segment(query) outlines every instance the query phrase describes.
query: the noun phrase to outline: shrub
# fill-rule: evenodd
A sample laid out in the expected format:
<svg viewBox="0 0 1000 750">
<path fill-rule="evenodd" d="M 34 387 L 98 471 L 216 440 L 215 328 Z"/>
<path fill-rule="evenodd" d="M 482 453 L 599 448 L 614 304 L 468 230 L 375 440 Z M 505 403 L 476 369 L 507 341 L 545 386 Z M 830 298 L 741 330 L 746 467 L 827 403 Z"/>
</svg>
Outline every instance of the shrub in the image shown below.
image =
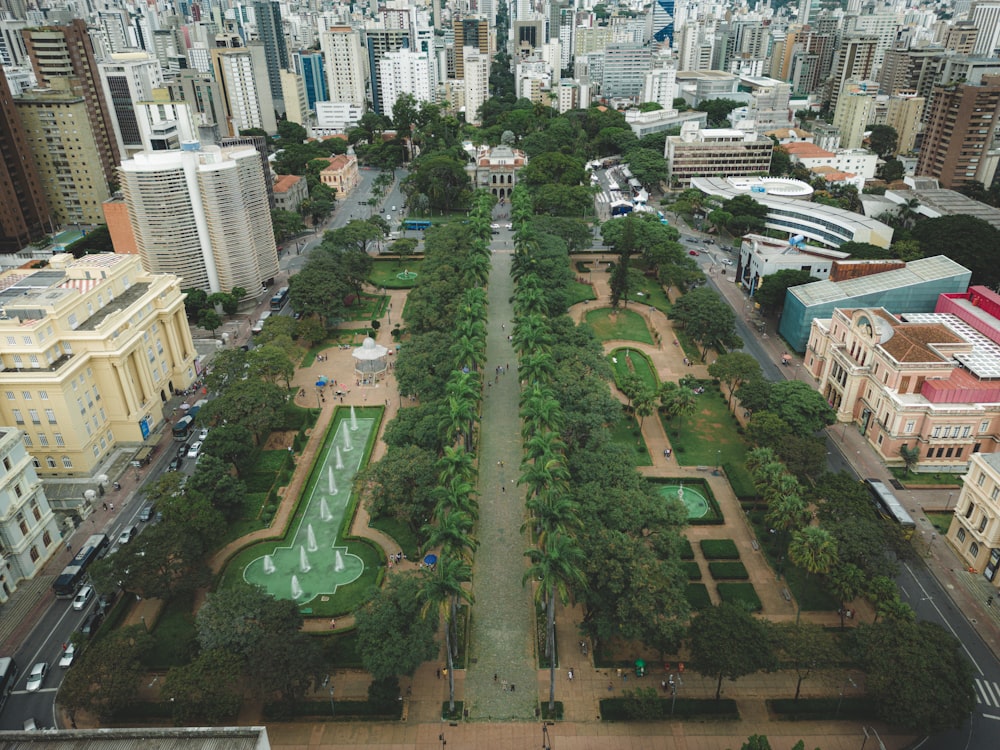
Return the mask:
<svg viewBox="0 0 1000 750">
<path fill-rule="evenodd" d="M 681 540 L 679 555 L 681 560 L 694 560 L 694 552 L 689 539 L 683 536 Z"/>
<path fill-rule="evenodd" d="M 711 599 L 706 585 L 702 583 L 689 583 L 686 589 L 685 594 L 692 609 L 697 610 L 702 610 L 711 607 Z"/>
<path fill-rule="evenodd" d="M 604 699 L 600 701 L 601 718 L 605 721 L 623 721 L 657 719 L 671 719 L 671 706 L 673 702 L 673 719 L 684 719 L 739 720 L 740 715 L 735 701 L 728 699 L 702 699 L 678 698 L 674 701 L 669 698 L 653 698 L 648 695 L 649 690 L 640 690 L 638 697 L 623 697 Z"/>
<path fill-rule="evenodd" d="M 689 580 L 692 581 L 700 581 L 702 578 L 702 573 L 699 564 L 695 561 L 682 561 L 682 567 L 686 573 Z"/>
<path fill-rule="evenodd" d="M 709 570 L 712 577 L 717 580 L 722 579 L 745 580 L 749 580 L 749 575 L 745 567 L 741 562 L 735 561 L 727 562 L 709 562 Z"/>
<path fill-rule="evenodd" d="M 402 713 L 402 702 L 396 700 L 389 713 L 382 705 L 374 705 L 369 701 L 335 701 L 333 710 L 329 700 L 302 700 L 294 702 L 268 702 L 263 707 L 264 718 L 270 720 L 287 720 L 300 717 L 322 718 L 328 720 L 349 720 L 347 721 L 398 719 Z"/>
<path fill-rule="evenodd" d="M 877 714 L 875 702 L 866 697 L 856 697 L 832 698 L 770 699 L 766 701 L 769 710 L 783 720 L 795 721 L 800 720 L 817 721 L 854 719 L 858 720 L 877 719 Z"/>
<path fill-rule="evenodd" d="M 732 539 L 711 539 L 700 541 L 701 550 L 706 559 L 711 560 L 739 560 L 740 556 L 735 543 Z"/>
<path fill-rule="evenodd" d="M 762 603 L 756 593 L 752 585 L 746 581 L 741 583 L 717 583 L 717 590 L 721 600 L 739 606 L 745 606 L 748 611 L 755 612 L 759 612 L 762 608 Z"/>
</svg>

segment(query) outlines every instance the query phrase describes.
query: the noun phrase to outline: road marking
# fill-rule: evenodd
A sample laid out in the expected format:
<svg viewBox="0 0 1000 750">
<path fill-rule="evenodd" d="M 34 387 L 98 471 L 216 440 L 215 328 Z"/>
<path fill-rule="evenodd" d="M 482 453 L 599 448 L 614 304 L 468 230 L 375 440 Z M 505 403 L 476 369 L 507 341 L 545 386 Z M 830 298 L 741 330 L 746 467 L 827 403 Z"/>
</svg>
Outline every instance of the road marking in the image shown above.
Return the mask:
<svg viewBox="0 0 1000 750">
<path fill-rule="evenodd" d="M 923 594 L 927 596 L 931 605 L 939 615 L 944 624 L 960 643 L 963 651 L 965 652 L 981 676 L 985 675 L 983 670 L 964 644 L 963 639 L 959 637 L 957 633 L 950 623 L 945 617 L 933 599 L 931 599 L 929 593 L 915 575 L 910 567 L 907 563 L 903 563 L 903 567 L 907 570 Z"/>
<path fill-rule="evenodd" d="M 983 683 L 984 691 L 989 694 L 993 701 L 993 705 L 1000 708 L 1000 698 L 997 697 L 1000 695 L 1000 688 L 996 684 L 984 680 Z"/>
<path fill-rule="evenodd" d="M 1000 716 L 993 715 L 989 714 L 982 714 L 983 718 L 991 719 L 1000 721 Z"/>
<path fill-rule="evenodd" d="M 11 691 L 11 695 L 29 695 L 33 693 L 52 693 L 57 692 L 58 688 L 56 687 L 49 688 L 42 688 L 38 690 L 30 692 L 24 689 L 20 690 Z"/>
</svg>

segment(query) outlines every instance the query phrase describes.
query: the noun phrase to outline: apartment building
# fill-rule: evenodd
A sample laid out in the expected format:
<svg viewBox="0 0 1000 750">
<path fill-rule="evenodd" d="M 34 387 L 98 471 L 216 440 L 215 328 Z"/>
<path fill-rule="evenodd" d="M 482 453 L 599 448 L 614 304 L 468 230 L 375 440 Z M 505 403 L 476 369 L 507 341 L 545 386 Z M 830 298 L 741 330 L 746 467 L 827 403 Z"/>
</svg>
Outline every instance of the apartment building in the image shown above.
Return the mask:
<svg viewBox="0 0 1000 750">
<path fill-rule="evenodd" d="M 689 186 L 692 178 L 717 176 L 735 177 L 769 173 L 773 142 L 765 136 L 728 128 L 714 129 L 700 128 L 697 123 L 683 123 L 680 135 L 666 137 L 665 157 L 668 162 L 668 173 L 670 181 L 685 187 Z"/>
<path fill-rule="evenodd" d="M 85 256 L 77 261 L 69 254 L 54 255 L 47 267 L 39 270 L 15 269 L 0 275 L 0 339 L 4 344 L 0 359 L 0 424 L 10 424 L 23 431 L 23 445 L 38 458 L 38 473 L 44 476 L 72 477 L 87 476 L 120 443 L 139 443 L 164 420 L 162 407 L 174 389 L 186 388 L 195 378 L 195 351 L 185 314 L 180 278 L 173 275 L 148 273 L 142 269 L 139 256 L 106 253 Z"/>
</svg>

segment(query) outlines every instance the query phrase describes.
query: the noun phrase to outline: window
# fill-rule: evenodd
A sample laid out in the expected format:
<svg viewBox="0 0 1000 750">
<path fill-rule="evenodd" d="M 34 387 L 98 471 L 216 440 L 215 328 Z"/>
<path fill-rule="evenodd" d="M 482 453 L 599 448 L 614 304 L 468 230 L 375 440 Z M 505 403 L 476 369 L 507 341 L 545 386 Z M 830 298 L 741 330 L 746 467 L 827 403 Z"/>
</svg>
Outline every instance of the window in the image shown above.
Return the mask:
<svg viewBox="0 0 1000 750">
<path fill-rule="evenodd" d="M 51 545 L 51 536 L 49 532 L 45 531 L 42 538 L 43 544 L 47 547 Z"/>
<path fill-rule="evenodd" d="M 976 542 L 972 542 L 970 546 L 969 551 L 970 556 L 974 558 L 978 556 L 979 552 L 979 546 Z"/>
<path fill-rule="evenodd" d="M 23 495 L 23 490 L 18 482 L 13 487 L 16 497 L 21 498 Z"/>
<path fill-rule="evenodd" d="M 35 409 L 29 409 L 29 416 L 33 424 L 40 424 L 39 412 Z"/>
<path fill-rule="evenodd" d="M 47 447 L 49 444 L 47 435 L 44 433 L 38 433 L 38 438 L 40 446 Z"/>
<path fill-rule="evenodd" d="M 53 469 L 56 468 L 56 462 L 54 458 L 50 456 L 49 456 L 47 457 L 46 458 L 46 464 L 48 467 Z"/>
<path fill-rule="evenodd" d="M 961 437 L 966 438 L 970 437 L 971 431 L 971 426 L 965 426 L 962 428 L 962 432 Z"/>
<path fill-rule="evenodd" d="M 984 473 L 980 472 L 978 475 L 977 480 L 977 486 L 978 486 L 982 487 L 985 481 L 986 477 Z"/>
<path fill-rule="evenodd" d="M 79 409 L 81 414 L 85 414 L 85 408 L 82 399 L 78 398 L 77 397 L 77 401 Z"/>
<path fill-rule="evenodd" d="M 41 513 L 39 508 L 36 502 L 33 502 L 31 507 L 32 513 L 36 521 L 41 521 Z"/>
<path fill-rule="evenodd" d="M 3 464 L 4 468 L 8 471 L 10 471 L 12 467 L 12 463 L 8 455 L 3 458 Z"/>
<path fill-rule="evenodd" d="M 50 424 L 56 424 L 57 420 L 56 421 L 56 416 L 54 410 L 50 409 L 45 409 L 46 418 Z"/>
<path fill-rule="evenodd" d="M 37 547 L 33 545 L 30 551 L 30 558 L 32 562 L 36 562 L 39 558 L 40 554 L 37 549 Z"/>
<path fill-rule="evenodd" d="M 22 399 L 25 400 L 31 400 L 32 396 L 30 391 L 22 391 Z"/>
<path fill-rule="evenodd" d="M 39 390 L 39 396 L 41 400 L 48 400 L 48 398 L 47 391 L 43 390 Z"/>
<path fill-rule="evenodd" d="M 981 520 L 978 529 L 980 533 L 984 532 L 987 526 L 989 521 L 988 517 L 984 516 Z"/>
<path fill-rule="evenodd" d="M 63 435 L 57 431 L 54 435 L 55 444 L 58 446 L 65 446 Z"/>
<path fill-rule="evenodd" d="M 71 459 L 67 456 L 63 456 L 61 459 L 64 468 L 72 468 L 73 466 Z"/>
<path fill-rule="evenodd" d="M 932 438 L 936 438 L 940 437 L 941 430 L 941 426 L 937 426 L 933 428 L 931 436 Z"/>
<path fill-rule="evenodd" d="M 33 447 L 32 442 L 30 437 L 27 433 L 23 433 L 23 440 L 25 447 L 29 448 L 29 449 Z"/>
<path fill-rule="evenodd" d="M 12 409 L 12 413 L 17 424 L 24 424 L 24 419 L 22 414 L 19 409 Z"/>
<path fill-rule="evenodd" d="M 981 422 L 979 431 L 982 432 L 987 432 L 989 429 L 989 421 L 985 420 Z"/>
<path fill-rule="evenodd" d="M 999 496 L 1000 498 L 1000 486 L 995 486 L 991 492 L 991 499 L 996 500 Z"/>
<path fill-rule="evenodd" d="M 974 503 L 970 503 L 970 504 L 966 511 L 965 516 L 966 519 L 970 519 L 973 514 L 975 507 Z"/>
<path fill-rule="evenodd" d="M 24 519 L 22 514 L 18 514 L 18 519 L 17 517 L 19 528 L 22 534 L 26 536 L 28 532 L 28 527 Z"/>
<path fill-rule="evenodd" d="M 13 400 L 17 397 L 15 397 L 15 393 L 12 391 L 6 391 L 6 398 L 9 400 Z"/>
<path fill-rule="evenodd" d="M 910 420 L 905 423 L 904 432 L 908 434 L 912 433 L 915 427 L 915 420 Z"/>
</svg>

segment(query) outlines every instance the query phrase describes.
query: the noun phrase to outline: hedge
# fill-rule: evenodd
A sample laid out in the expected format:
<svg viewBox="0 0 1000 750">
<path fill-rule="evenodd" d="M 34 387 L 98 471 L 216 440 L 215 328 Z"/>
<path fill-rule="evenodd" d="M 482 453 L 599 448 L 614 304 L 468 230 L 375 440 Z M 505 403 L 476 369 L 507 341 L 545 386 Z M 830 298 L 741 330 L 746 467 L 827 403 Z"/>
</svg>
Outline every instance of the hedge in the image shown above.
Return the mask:
<svg viewBox="0 0 1000 750">
<path fill-rule="evenodd" d="M 685 595 L 692 609 L 697 610 L 702 610 L 711 607 L 711 599 L 706 585 L 701 583 L 689 583 L 686 588 Z"/>
<path fill-rule="evenodd" d="M 709 570 L 712 577 L 717 580 L 722 579 L 745 580 L 749 580 L 749 575 L 743 563 L 736 561 L 729 561 L 727 562 L 709 562 Z"/>
<path fill-rule="evenodd" d="M 751 583 L 745 582 L 735 582 L 733 583 L 717 583 L 717 590 L 722 601 L 734 604 L 745 604 L 750 611 L 757 612 L 762 609 L 762 604 Z"/>
<path fill-rule="evenodd" d="M 398 720 L 402 714 L 402 701 L 390 706 L 364 701 L 341 700 L 334 701 L 332 712 L 330 700 L 300 700 L 292 702 L 269 702 L 264 704 L 263 715 L 266 720 L 289 720 L 305 717 L 330 721 L 341 720 L 349 721 L 360 720 Z"/>
<path fill-rule="evenodd" d="M 643 699 L 616 697 L 601 700 L 599 705 L 602 721 L 636 721 L 683 719 L 739 720 L 740 716 L 736 702 L 730 699 L 705 699 L 677 698 L 673 703 L 673 714 L 671 718 L 671 698 L 661 698 L 656 701 L 651 715 L 636 717 L 634 704 Z"/>
<path fill-rule="evenodd" d="M 875 703 L 868 697 L 824 698 L 770 699 L 766 701 L 768 709 L 781 720 L 792 721 L 820 721 L 840 719 L 873 720 L 878 718 Z"/>
<path fill-rule="evenodd" d="M 699 564 L 695 561 L 684 561 L 680 564 L 687 575 L 689 581 L 700 581 L 702 578 L 702 573 Z"/>
<path fill-rule="evenodd" d="M 732 539 L 710 539 L 706 540 L 701 540 L 699 544 L 702 552 L 706 559 L 711 560 L 740 560 L 740 555 L 735 543 Z"/>
<path fill-rule="evenodd" d="M 693 548 L 689 539 L 682 536 L 681 541 L 679 554 L 681 560 L 693 560 L 695 556 Z"/>
</svg>

